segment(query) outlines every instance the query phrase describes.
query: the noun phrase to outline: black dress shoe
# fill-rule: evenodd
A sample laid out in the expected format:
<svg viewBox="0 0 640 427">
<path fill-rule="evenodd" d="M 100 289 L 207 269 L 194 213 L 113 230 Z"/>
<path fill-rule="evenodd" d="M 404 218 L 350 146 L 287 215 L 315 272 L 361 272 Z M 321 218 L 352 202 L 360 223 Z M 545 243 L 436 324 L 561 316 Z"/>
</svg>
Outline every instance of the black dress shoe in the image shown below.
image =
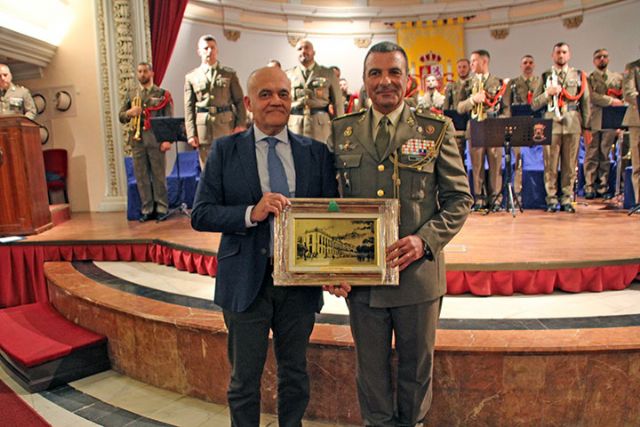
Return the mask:
<svg viewBox="0 0 640 427">
<path fill-rule="evenodd" d="M 613 199 L 614 195 L 611 193 L 606 193 L 602 196 L 603 200 L 609 200 Z"/>
<path fill-rule="evenodd" d="M 585 199 L 590 200 L 594 199 L 596 196 L 597 195 L 593 192 L 585 192 Z"/>
<path fill-rule="evenodd" d="M 484 202 L 477 202 L 473 205 L 472 210 L 472 211 L 476 212 L 477 211 L 484 210 L 485 208 Z"/>
<path fill-rule="evenodd" d="M 156 218 L 158 222 L 165 221 L 168 217 L 168 212 L 159 212 L 156 214 Z"/>
<path fill-rule="evenodd" d="M 564 203 L 561 207 L 562 211 L 570 213 L 574 213 L 576 212 L 574 207 L 569 203 L 565 204 Z"/>
<path fill-rule="evenodd" d="M 145 214 L 142 214 L 140 218 L 139 217 L 139 222 L 146 222 L 154 219 L 155 218 L 155 214 L 153 213 L 149 213 Z"/>
<path fill-rule="evenodd" d="M 494 203 L 491 209 L 492 212 L 498 212 L 502 211 L 502 207 L 500 203 Z"/>
<path fill-rule="evenodd" d="M 547 212 L 553 213 L 557 212 L 557 204 L 547 204 L 546 211 Z"/>
</svg>

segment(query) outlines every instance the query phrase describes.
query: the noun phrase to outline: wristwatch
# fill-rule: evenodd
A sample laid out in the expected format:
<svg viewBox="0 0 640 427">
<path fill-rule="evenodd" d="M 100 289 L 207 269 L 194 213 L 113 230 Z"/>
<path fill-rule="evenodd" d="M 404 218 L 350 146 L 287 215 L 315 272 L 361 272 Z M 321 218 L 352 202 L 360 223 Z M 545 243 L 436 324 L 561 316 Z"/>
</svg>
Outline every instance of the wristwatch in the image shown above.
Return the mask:
<svg viewBox="0 0 640 427">
<path fill-rule="evenodd" d="M 423 240 L 423 248 L 424 252 L 423 256 L 426 260 L 431 261 L 435 258 L 434 257 L 433 254 L 425 240 Z"/>
</svg>

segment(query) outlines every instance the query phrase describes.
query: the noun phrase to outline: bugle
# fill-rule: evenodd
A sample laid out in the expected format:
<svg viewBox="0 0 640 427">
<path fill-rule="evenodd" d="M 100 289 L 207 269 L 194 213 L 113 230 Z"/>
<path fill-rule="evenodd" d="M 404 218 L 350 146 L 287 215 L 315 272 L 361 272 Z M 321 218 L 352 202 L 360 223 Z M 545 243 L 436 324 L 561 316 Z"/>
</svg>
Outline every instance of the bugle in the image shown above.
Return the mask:
<svg viewBox="0 0 640 427">
<path fill-rule="evenodd" d="M 141 125 L 142 111 L 141 113 L 133 117 L 131 121 L 131 128 L 136 130 L 133 137 L 134 140 L 139 141 L 141 138 Z M 142 108 L 142 102 L 141 97 L 138 95 L 133 98 L 131 107 L 138 107 Z"/>
<path fill-rule="evenodd" d="M 562 119 L 562 115 L 559 103 L 559 95 L 557 94 L 552 97 L 552 98 L 547 107 L 547 111 L 553 112 L 558 119 Z M 547 77 L 546 88 L 553 86 L 558 86 L 558 76 L 556 70 L 552 68 L 551 74 Z"/>
<path fill-rule="evenodd" d="M 482 121 L 486 119 L 487 115 L 484 106 L 484 102 L 474 104 L 471 114 L 472 119 L 474 119 L 478 121 Z M 472 89 L 472 96 L 478 93 L 484 92 L 484 83 L 482 79 L 475 79 Z"/>
</svg>

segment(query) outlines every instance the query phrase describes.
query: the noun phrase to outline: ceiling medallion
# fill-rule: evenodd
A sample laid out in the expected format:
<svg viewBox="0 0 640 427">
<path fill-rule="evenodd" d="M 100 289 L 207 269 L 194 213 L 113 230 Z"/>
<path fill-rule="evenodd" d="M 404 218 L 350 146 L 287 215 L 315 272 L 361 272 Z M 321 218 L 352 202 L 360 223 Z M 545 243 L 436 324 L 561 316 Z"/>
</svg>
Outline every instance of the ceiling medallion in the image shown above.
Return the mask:
<svg viewBox="0 0 640 427">
<path fill-rule="evenodd" d="M 568 29 L 573 29 L 577 28 L 582 24 L 583 20 L 583 15 L 575 15 L 577 16 L 566 17 L 562 19 L 563 26 Z"/>
<path fill-rule="evenodd" d="M 509 34 L 509 28 L 504 27 L 502 28 L 496 28 L 490 29 L 490 33 L 493 39 L 499 40 L 506 39 Z"/>
<path fill-rule="evenodd" d="M 371 37 L 354 38 L 354 44 L 359 48 L 368 48 L 370 45 L 372 41 L 372 37 L 370 36 Z"/>
<path fill-rule="evenodd" d="M 240 37 L 241 33 L 237 30 L 232 30 L 224 29 L 224 35 L 226 39 L 233 42 L 237 41 Z"/>
</svg>

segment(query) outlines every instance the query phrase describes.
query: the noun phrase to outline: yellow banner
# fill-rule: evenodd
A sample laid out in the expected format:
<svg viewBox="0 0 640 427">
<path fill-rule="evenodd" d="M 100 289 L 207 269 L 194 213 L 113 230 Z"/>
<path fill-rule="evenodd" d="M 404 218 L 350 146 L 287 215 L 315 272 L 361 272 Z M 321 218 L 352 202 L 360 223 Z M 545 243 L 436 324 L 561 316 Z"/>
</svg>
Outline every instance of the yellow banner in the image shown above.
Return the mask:
<svg viewBox="0 0 640 427">
<path fill-rule="evenodd" d="M 444 20 L 421 22 L 400 22 L 393 24 L 397 31 L 397 43 L 404 48 L 408 56 L 410 72 L 420 83 L 420 92 L 424 91 L 426 77 L 430 74 L 434 74 L 440 82 L 440 91 L 447 83 L 457 80 L 457 73 L 456 66 L 457 60 L 464 57 L 464 18 L 449 19 L 445 24 Z"/>
</svg>

